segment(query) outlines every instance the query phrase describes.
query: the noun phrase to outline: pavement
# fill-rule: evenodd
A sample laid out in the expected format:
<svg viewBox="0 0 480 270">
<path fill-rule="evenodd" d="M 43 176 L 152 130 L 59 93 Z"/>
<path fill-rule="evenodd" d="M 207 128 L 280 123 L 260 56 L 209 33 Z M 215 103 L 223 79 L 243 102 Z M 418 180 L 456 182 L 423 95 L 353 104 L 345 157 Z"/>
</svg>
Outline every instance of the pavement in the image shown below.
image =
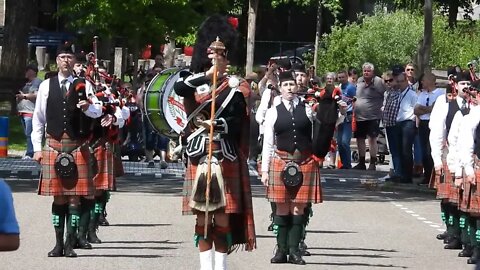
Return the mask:
<svg viewBox="0 0 480 270">
<path fill-rule="evenodd" d="M 324 203 L 314 205 L 314 214 L 308 228 L 307 243 L 312 256 L 306 258 L 307 266 L 272 265 L 268 262 L 274 253 L 275 236 L 266 230 L 269 223 L 270 207 L 265 198 L 265 189 L 261 184 L 254 169 L 250 169 L 258 248 L 252 252 L 235 252 L 228 257 L 228 269 L 326 269 L 474 269 L 465 264 L 465 259 L 456 257 L 457 252 L 444 250 L 441 242 L 435 239 L 435 235 L 445 229 L 440 219 L 439 204 L 432 192 L 423 192 L 418 185 L 394 185 L 378 182 L 378 178 L 385 175 L 389 165 L 379 165 L 377 171 L 334 170 L 322 169 L 322 183 Z M 127 175 L 118 179 L 118 191 L 114 192 L 107 207 L 109 227 L 100 227 L 99 236 L 104 242 L 94 246 L 94 250 L 78 250 L 79 258 L 49 258 L 45 255 L 54 245 L 54 234 L 50 218 L 51 198 L 36 195 L 38 179 L 33 172 L 39 168 L 33 161 L 27 161 L 16 158 L 0 159 L 0 169 L 11 171 L 7 178 L 3 176 L 12 188 L 17 216 L 21 230 L 21 248 L 14 252 L 0 253 L 0 270 L 22 269 L 71 269 L 74 263 L 76 269 L 120 270 L 125 269 L 199 269 L 198 253 L 193 244 L 194 216 L 181 216 L 182 175 L 183 169 L 180 164 L 169 164 L 169 169 L 161 170 L 156 162 L 156 168 L 147 168 L 144 162 L 124 162 Z M 24 179 L 18 176 L 25 172 Z"/>
</svg>

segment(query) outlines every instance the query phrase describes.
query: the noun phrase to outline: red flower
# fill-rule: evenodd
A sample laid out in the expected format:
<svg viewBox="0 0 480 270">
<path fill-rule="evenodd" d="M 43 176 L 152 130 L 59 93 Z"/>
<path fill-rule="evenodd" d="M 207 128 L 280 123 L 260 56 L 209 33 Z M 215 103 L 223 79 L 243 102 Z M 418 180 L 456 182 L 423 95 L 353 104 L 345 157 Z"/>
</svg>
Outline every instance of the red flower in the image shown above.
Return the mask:
<svg viewBox="0 0 480 270">
<path fill-rule="evenodd" d="M 238 18 L 234 17 L 229 17 L 228 20 L 229 24 L 231 24 L 235 30 L 236 29 L 238 28 L 239 21 L 238 23 Z"/>
</svg>

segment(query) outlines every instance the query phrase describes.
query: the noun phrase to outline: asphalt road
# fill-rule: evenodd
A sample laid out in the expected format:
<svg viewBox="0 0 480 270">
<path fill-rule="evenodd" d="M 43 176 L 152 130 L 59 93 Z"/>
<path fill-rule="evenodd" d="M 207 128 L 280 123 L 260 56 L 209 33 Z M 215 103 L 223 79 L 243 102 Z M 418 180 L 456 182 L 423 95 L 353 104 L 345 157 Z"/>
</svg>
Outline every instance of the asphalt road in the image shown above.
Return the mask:
<svg viewBox="0 0 480 270">
<path fill-rule="evenodd" d="M 322 183 L 326 202 L 314 206 L 314 215 L 310 223 L 306 242 L 313 256 L 305 258 L 307 266 L 273 265 L 269 263 L 275 243 L 274 235 L 268 231 L 270 208 L 264 196 L 264 189 L 256 178 L 252 178 L 258 249 L 252 252 L 237 252 L 228 257 L 228 269 L 399 269 L 474 269 L 466 265 L 465 259 L 456 257 L 457 251 L 445 251 L 441 242 L 435 239 L 435 235 L 444 229 L 439 216 L 439 204 L 430 193 L 399 191 L 385 191 L 377 186 L 363 183 L 359 179 L 360 172 L 339 170 L 325 172 L 326 180 Z M 133 176 L 119 180 L 119 191 L 114 193 L 107 208 L 110 227 L 100 227 L 99 236 L 104 242 L 94 246 L 94 250 L 77 250 L 79 258 L 47 258 L 47 252 L 54 246 L 54 235 L 50 213 L 52 198 L 37 196 L 35 192 L 37 182 L 33 180 L 7 179 L 14 191 L 15 206 L 21 229 L 21 248 L 16 252 L 0 253 L 0 269 L 63 269 L 100 269 L 104 270 L 137 269 L 199 269 L 198 253 L 193 244 L 193 228 L 195 221 L 193 216 L 181 216 L 181 200 L 182 180 L 177 177 L 165 179 Z"/>
</svg>

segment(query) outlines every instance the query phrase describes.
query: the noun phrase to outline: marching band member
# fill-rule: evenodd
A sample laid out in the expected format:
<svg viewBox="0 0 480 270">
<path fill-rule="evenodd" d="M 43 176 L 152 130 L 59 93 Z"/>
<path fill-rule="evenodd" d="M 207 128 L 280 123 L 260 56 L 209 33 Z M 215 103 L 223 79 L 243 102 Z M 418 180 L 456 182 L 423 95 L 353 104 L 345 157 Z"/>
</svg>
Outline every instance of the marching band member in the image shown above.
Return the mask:
<svg viewBox="0 0 480 270">
<path fill-rule="evenodd" d="M 318 164 L 312 156 L 312 122 L 314 118 L 310 106 L 303 103 L 296 95 L 297 87 L 293 71 L 280 72 L 281 102 L 268 110 L 265 119 L 264 142 L 262 154 L 262 183 L 267 186 L 267 197 L 270 202 L 276 203 L 276 211 L 274 222 L 278 229 L 277 242 L 278 247 L 275 256 L 271 259 L 271 263 L 287 263 L 287 254 L 289 254 L 288 261 L 294 264 L 305 264 L 299 249 L 299 244 L 301 240 L 304 226 L 304 210 L 307 203 L 320 203 L 322 199 Z"/>
<path fill-rule="evenodd" d="M 458 199 L 453 195 L 452 189 L 454 188 L 453 177 L 453 168 L 449 168 L 444 152 L 448 151 L 448 142 L 447 140 L 454 117 L 457 112 L 461 111 L 463 115 L 468 114 L 466 94 L 462 90 L 470 84 L 470 80 L 468 74 L 462 73 L 456 73 L 453 69 L 448 73 L 456 77 L 452 83 L 447 89 L 446 94 L 438 97 L 432 110 L 429 123 L 430 133 L 431 154 L 434 162 L 435 176 L 432 183 L 437 190 L 437 199 L 441 199 L 441 208 L 442 218 L 447 226 L 447 231 L 441 234 L 437 235 L 437 239 L 443 240 L 446 244 L 444 249 L 461 249 L 460 232 L 460 214 L 458 208 Z"/>
<path fill-rule="evenodd" d="M 70 44 L 66 44 L 58 50 L 56 60 L 59 71 L 58 75 L 42 82 L 39 88 L 33 119 L 32 140 L 35 152 L 34 159 L 42 165 L 42 173 L 40 179 L 38 194 L 46 196 L 55 196 L 52 206 L 53 222 L 56 238 L 56 246 L 48 253 L 48 257 L 76 257 L 73 247 L 76 240 L 76 231 L 78 226 L 80 211 L 80 196 L 89 196 L 93 194 L 94 187 L 89 167 L 88 137 L 91 135 L 88 129 L 89 118 L 97 118 L 101 116 L 101 108 L 92 97 L 93 104 L 86 98 L 94 94 L 92 84 L 85 82 L 83 92 L 78 91 L 80 80 L 73 80 L 73 69 L 76 59 Z M 42 152 L 42 140 L 44 132 L 46 132 L 46 143 Z M 65 217 L 67 221 L 67 230 L 66 239 L 64 244 L 64 235 Z"/>
<path fill-rule="evenodd" d="M 247 82 L 234 77 L 225 76 L 228 61 L 223 49 L 212 49 L 207 52 L 209 45 L 218 37 L 231 54 L 236 42 L 237 32 L 228 22 L 226 17 L 215 15 L 207 19 L 201 26 L 198 33 L 190 70 L 175 83 L 174 88 L 177 94 L 184 97 L 184 105 L 190 120 L 189 127 L 185 130 L 187 163 L 184 186 L 183 215 L 197 215 L 195 230 L 195 241 L 199 248 L 201 269 L 212 269 L 212 247 L 215 247 L 215 270 L 226 269 L 226 255 L 243 244 L 245 250 L 252 251 L 256 246 L 255 233 L 249 175 L 247 165 L 248 149 L 249 119 L 247 113 L 246 97 L 251 93 Z M 210 194 L 208 204 L 206 193 L 207 189 L 208 149 L 210 145 L 212 149 Z M 211 96 L 212 77 L 216 69 L 219 76 L 216 98 Z M 210 107 L 212 98 L 216 99 L 214 121 L 210 120 Z M 214 126 L 214 141 L 209 141 L 210 124 Z M 205 224 L 206 211 L 208 213 L 207 224 Z M 207 236 L 203 233 L 208 229 Z M 216 65 L 211 65 L 213 59 Z M 222 47 L 217 43 L 216 47 Z"/>
<path fill-rule="evenodd" d="M 464 255 L 471 255 L 467 262 L 469 264 L 474 264 L 480 261 L 480 196 L 477 190 L 480 183 L 480 162 L 480 130 L 479 126 L 480 120 L 480 97 L 479 93 L 480 89 L 480 81 L 478 80 L 473 83 L 470 91 L 474 91 L 471 104 L 471 110 L 469 115 L 465 116 L 459 129 L 460 131 L 458 141 L 458 156 L 460 160 L 460 167 L 463 167 L 465 176 L 461 185 L 463 188 L 463 199 L 461 203 L 461 210 L 468 213 L 469 217 L 466 223 L 469 244 L 473 249 L 470 254 Z"/>
</svg>

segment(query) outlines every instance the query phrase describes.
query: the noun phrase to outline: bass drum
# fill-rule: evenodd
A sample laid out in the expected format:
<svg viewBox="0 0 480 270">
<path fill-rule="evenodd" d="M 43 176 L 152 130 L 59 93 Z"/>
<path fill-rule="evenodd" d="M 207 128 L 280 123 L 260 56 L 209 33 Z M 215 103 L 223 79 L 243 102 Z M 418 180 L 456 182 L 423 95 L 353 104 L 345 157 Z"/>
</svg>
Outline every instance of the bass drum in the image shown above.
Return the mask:
<svg viewBox="0 0 480 270">
<path fill-rule="evenodd" d="M 146 117 L 151 125 L 153 130 L 172 139 L 176 139 L 187 124 L 187 115 L 183 103 L 183 97 L 178 96 L 175 92 L 173 87 L 175 83 L 180 76 L 180 72 L 187 69 L 170 68 L 163 71 L 158 74 L 152 79 L 147 88 L 144 95 L 144 112 L 146 113 Z"/>
</svg>

